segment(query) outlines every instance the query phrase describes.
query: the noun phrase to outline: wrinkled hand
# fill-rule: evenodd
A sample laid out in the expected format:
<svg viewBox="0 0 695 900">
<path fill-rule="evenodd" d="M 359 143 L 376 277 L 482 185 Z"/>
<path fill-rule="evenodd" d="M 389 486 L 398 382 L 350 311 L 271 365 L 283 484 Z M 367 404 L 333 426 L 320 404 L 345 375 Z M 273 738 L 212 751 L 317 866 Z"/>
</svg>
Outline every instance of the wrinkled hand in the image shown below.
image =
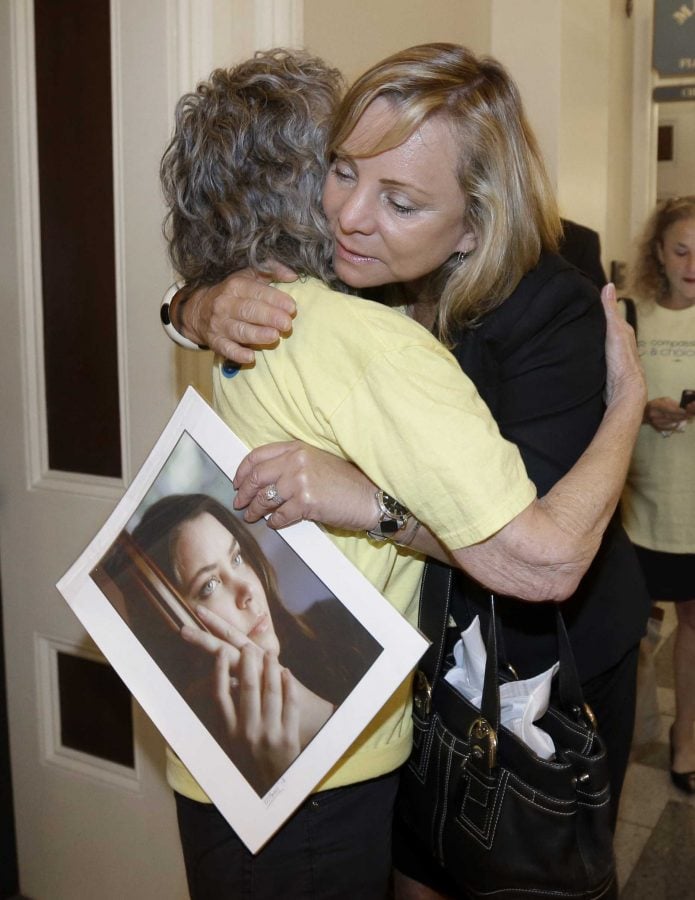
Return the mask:
<svg viewBox="0 0 695 900">
<path fill-rule="evenodd" d="M 651 425 L 656 431 L 669 433 L 681 429 L 689 416 L 688 411 L 680 407 L 676 401 L 668 397 L 660 397 L 648 401 L 645 407 L 644 416 L 644 423 Z M 690 408 L 695 404 L 689 404 Z"/>
<path fill-rule="evenodd" d="M 214 700 L 220 733 L 226 736 L 230 757 L 259 794 L 264 794 L 282 775 L 302 750 L 298 685 L 290 671 L 280 665 L 277 654 L 261 650 L 242 633 L 202 605 L 195 610 L 210 632 L 187 626 L 181 629 L 181 637 L 210 656 L 213 663 L 210 681 L 196 686 L 196 692 L 206 691 L 208 700 Z"/>
<path fill-rule="evenodd" d="M 366 530 L 375 526 L 378 518 L 378 508 L 375 498 L 377 487 L 354 465 L 334 455 L 298 441 L 267 444 L 255 449 L 243 459 L 233 480 L 237 492 L 233 505 L 238 509 L 246 508 L 244 519 L 251 523 L 271 513 L 268 523 L 271 527 L 278 529 L 304 519 L 319 522 L 331 527 L 353 531 Z M 280 501 L 266 498 L 265 489 L 272 485 L 276 487 Z"/>
<path fill-rule="evenodd" d="M 605 394 L 605 399 L 608 406 L 620 400 L 636 403 L 642 408 L 646 401 L 646 386 L 642 366 L 638 355 L 634 331 L 618 310 L 614 284 L 608 284 L 601 290 L 601 298 L 607 322 L 605 349 L 607 370 Z"/>
<path fill-rule="evenodd" d="M 257 273 L 249 269 L 232 274 L 218 284 L 197 289 L 180 305 L 179 320 L 187 337 L 199 344 L 207 346 L 219 355 L 240 365 L 252 363 L 255 355 L 251 347 L 272 345 L 278 341 L 281 335 L 290 332 L 296 309 L 295 301 L 282 291 L 270 286 L 271 280 L 291 282 L 297 279 L 296 273 L 276 262 L 268 273 Z"/>
</svg>

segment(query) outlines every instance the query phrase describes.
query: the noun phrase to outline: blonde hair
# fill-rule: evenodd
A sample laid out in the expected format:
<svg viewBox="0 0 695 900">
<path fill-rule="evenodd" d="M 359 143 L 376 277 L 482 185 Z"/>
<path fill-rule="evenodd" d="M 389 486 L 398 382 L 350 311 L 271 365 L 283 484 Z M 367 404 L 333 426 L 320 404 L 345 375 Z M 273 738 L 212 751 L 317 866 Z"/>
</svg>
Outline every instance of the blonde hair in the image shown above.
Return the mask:
<svg viewBox="0 0 695 900">
<path fill-rule="evenodd" d="M 631 280 L 631 288 L 643 299 L 656 302 L 668 296 L 670 288 L 663 266 L 658 255 L 658 248 L 663 246 L 664 233 L 676 222 L 686 219 L 695 219 L 695 195 L 671 198 L 659 204 L 647 221 L 638 245 Z"/>
<path fill-rule="evenodd" d="M 401 144 L 429 117 L 439 114 L 451 123 L 459 148 L 458 179 L 468 204 L 462 212 L 466 225 L 476 236 L 476 248 L 463 261 L 455 255 L 431 279 L 430 294 L 440 294 L 439 337 L 450 344 L 454 329 L 469 325 L 503 302 L 511 293 L 525 273 L 536 265 L 542 249 L 556 250 L 561 229 L 555 197 L 534 135 L 526 119 L 517 86 L 500 63 L 488 57 L 480 58 L 462 46 L 434 42 L 406 49 L 376 64 L 351 86 L 338 109 L 331 135 L 330 151 L 338 152 L 369 105 L 377 98 L 385 98 L 397 113 L 397 123 L 363 154 L 372 156 Z"/>
</svg>

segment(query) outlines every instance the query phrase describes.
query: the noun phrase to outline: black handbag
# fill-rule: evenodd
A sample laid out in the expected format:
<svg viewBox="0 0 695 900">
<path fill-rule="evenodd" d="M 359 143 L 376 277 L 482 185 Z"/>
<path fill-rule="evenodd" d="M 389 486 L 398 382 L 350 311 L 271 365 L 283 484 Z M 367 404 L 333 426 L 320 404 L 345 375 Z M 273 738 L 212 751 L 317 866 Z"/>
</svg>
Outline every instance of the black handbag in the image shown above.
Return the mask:
<svg viewBox="0 0 695 900">
<path fill-rule="evenodd" d="M 551 760 L 543 760 L 500 723 L 500 669 L 493 597 L 487 639 L 487 658 L 481 709 L 476 708 L 442 677 L 452 663 L 450 651 L 458 635 L 448 627 L 452 571 L 442 564 L 428 562 L 423 580 L 419 627 L 433 643 L 421 661 L 415 678 L 413 752 L 402 773 L 397 812 L 466 898 L 594 900 L 616 897 L 608 773 L 605 746 L 596 731 L 593 715 L 585 703 L 563 618 L 558 611 L 559 668 L 556 699 L 537 724 L 551 735 L 557 752 Z"/>
</svg>

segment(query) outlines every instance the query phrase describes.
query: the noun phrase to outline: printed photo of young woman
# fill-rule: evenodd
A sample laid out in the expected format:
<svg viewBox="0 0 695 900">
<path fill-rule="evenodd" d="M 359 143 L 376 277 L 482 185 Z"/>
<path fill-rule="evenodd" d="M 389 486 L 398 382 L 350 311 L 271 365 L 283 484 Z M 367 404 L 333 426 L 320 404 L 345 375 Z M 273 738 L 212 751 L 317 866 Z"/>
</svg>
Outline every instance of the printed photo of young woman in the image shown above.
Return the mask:
<svg viewBox="0 0 695 900">
<path fill-rule="evenodd" d="M 134 515 L 90 575 L 162 671 L 260 797 L 267 793 L 333 714 L 384 649 L 279 536 L 261 522 L 249 526 L 232 506 L 234 491 L 229 480 L 188 434 L 184 434 Z"/>
</svg>

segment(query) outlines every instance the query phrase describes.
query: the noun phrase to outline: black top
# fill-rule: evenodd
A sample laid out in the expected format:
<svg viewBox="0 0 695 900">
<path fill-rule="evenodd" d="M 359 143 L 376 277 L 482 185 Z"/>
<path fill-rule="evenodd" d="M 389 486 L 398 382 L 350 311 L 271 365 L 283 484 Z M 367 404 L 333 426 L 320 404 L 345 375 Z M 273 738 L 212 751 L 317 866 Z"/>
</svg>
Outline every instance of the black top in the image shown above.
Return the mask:
<svg viewBox="0 0 695 900">
<path fill-rule="evenodd" d="M 511 296 L 476 327 L 460 335 L 454 353 L 492 411 L 503 435 L 518 445 L 529 474 L 541 496 L 571 468 L 591 440 L 603 416 L 605 318 L 597 291 L 591 282 L 559 256 L 544 253 L 537 267 L 523 278 Z M 616 517 L 606 532 L 601 548 L 575 595 L 562 605 L 582 681 L 586 680 L 614 666 L 643 635 L 651 604 L 632 545 Z M 507 599 L 496 604 L 502 620 L 507 657 L 523 678 L 536 674 L 557 660 L 554 604 L 533 604 Z M 452 610 L 458 624 L 463 628 L 477 611 L 485 619 L 486 600 L 472 587 L 473 583 L 461 572 L 452 600 Z"/>
</svg>

